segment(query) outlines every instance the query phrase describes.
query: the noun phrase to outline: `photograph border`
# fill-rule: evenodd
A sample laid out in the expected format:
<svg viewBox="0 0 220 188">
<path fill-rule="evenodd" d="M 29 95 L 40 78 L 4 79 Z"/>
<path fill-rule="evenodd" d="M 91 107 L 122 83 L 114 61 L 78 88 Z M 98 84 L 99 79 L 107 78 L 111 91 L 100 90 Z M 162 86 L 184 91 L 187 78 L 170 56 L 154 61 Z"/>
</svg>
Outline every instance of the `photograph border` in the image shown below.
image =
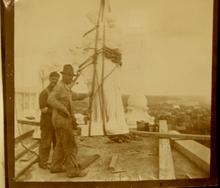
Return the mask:
<svg viewBox="0 0 220 188">
<path fill-rule="evenodd" d="M 31 188 L 40 187 L 44 188 L 45 187 L 49 188 L 64 187 L 72 186 L 83 187 L 133 187 L 156 186 L 211 186 L 217 185 L 218 181 L 218 173 L 217 173 L 219 165 L 217 161 L 218 156 L 217 147 L 217 137 L 218 131 L 217 126 L 217 107 L 216 100 L 218 95 L 217 82 L 217 72 L 218 66 L 217 62 L 218 40 L 218 28 L 219 18 L 218 20 L 219 12 L 219 0 L 214 0 L 213 29 L 213 41 L 212 48 L 213 46 L 212 59 L 212 100 L 211 111 L 212 115 L 211 122 L 211 151 L 210 178 L 198 179 L 189 179 L 167 180 L 157 180 L 135 181 L 109 182 L 15 182 L 14 177 L 14 105 L 15 99 L 14 92 L 14 0 L 9 0 L 10 4 L 6 7 L 4 0 L 1 0 L 1 29 L 2 65 L 3 87 L 4 118 L 5 158 L 5 177 L 6 187 L 12 188 L 13 187 L 20 188 L 24 188 L 26 187 Z"/>
</svg>

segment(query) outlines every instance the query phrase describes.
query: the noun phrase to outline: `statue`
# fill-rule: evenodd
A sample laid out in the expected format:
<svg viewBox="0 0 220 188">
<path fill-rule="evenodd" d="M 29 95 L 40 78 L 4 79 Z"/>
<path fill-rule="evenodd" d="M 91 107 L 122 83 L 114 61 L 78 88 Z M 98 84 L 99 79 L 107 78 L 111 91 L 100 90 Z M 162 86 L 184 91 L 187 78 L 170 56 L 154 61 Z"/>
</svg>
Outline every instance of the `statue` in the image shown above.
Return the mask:
<svg viewBox="0 0 220 188">
<path fill-rule="evenodd" d="M 128 103 L 126 116 L 126 120 L 129 125 L 136 125 L 137 121 L 143 121 L 149 124 L 149 125 L 153 125 L 154 124 L 154 120 L 155 118 L 149 115 L 148 110 L 148 103 L 147 99 L 144 95 L 140 95 L 136 94 L 138 95 L 131 95 L 128 99 Z"/>
</svg>

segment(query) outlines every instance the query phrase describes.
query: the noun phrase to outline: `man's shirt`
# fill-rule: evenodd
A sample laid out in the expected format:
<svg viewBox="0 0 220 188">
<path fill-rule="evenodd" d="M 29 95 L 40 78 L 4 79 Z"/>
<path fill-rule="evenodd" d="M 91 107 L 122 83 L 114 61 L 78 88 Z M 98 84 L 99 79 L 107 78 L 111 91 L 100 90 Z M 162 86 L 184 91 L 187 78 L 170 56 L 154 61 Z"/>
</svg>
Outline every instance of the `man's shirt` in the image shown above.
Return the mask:
<svg viewBox="0 0 220 188">
<path fill-rule="evenodd" d="M 74 114 L 74 108 L 72 104 L 72 101 L 77 100 L 81 100 L 87 97 L 89 95 L 87 94 L 79 94 L 71 91 L 71 84 L 69 85 L 66 84 L 62 81 L 60 81 L 55 87 L 51 93 L 48 99 L 48 103 L 55 109 L 61 112 L 65 112 L 68 111 L 70 115 L 71 114 Z"/>
<path fill-rule="evenodd" d="M 48 108 L 47 112 L 46 113 L 42 113 L 41 111 L 41 117 L 51 116 L 52 114 L 52 109 L 50 105 L 49 105 L 47 101 L 50 94 L 52 90 L 52 89 L 48 87 L 46 88 L 40 93 L 39 98 L 39 105 L 40 109 L 42 109 L 46 107 Z"/>
</svg>

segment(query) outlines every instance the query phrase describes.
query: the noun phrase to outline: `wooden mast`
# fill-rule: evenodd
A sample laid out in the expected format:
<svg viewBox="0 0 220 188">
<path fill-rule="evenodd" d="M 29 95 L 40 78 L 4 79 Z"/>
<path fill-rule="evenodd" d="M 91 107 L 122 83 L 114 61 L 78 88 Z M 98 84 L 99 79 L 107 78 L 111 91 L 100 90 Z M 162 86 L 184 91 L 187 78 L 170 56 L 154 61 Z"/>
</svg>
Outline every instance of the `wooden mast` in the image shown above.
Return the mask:
<svg viewBox="0 0 220 188">
<path fill-rule="evenodd" d="M 94 100 L 95 90 L 96 81 L 97 82 L 98 94 L 99 103 L 101 112 L 103 127 L 103 131 L 105 135 L 105 122 L 104 103 L 104 96 L 102 84 L 103 84 L 104 72 L 104 54 L 102 54 L 103 58 L 102 59 L 102 68 L 101 83 L 101 87 L 99 87 L 98 73 L 97 70 L 98 52 L 100 33 L 101 28 L 103 32 L 103 37 L 104 35 L 104 16 L 105 0 L 101 0 L 100 3 L 99 13 L 98 15 L 96 31 L 95 43 L 94 54 L 93 74 L 92 85 L 92 96 L 90 97 L 89 104 L 89 120 L 90 118 L 89 125 L 89 136 L 91 136 L 92 115 L 92 108 L 94 104 Z M 103 39 L 102 42 L 102 49 L 104 45 Z"/>
</svg>

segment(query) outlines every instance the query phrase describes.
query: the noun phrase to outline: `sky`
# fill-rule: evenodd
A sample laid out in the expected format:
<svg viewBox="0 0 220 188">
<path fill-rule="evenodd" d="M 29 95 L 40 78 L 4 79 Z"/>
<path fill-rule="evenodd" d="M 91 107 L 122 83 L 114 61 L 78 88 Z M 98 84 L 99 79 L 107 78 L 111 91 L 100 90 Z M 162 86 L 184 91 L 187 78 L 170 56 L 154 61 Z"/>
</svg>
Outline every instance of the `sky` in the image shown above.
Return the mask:
<svg viewBox="0 0 220 188">
<path fill-rule="evenodd" d="M 111 15 L 116 24 L 116 29 L 112 31 L 114 35 L 117 35 L 117 42 L 120 43 L 122 55 L 123 65 L 121 69 L 121 88 L 122 92 L 127 94 L 138 93 L 149 95 L 196 95 L 205 96 L 210 98 L 211 92 L 212 35 L 213 9 L 213 0 L 106 0 L 110 1 Z M 99 6 L 99 0 L 18 0 L 15 5 L 15 80 L 16 88 L 39 88 L 39 73 L 40 67 L 52 63 L 56 64 L 79 63 L 77 58 L 69 50 L 74 49 L 81 44 L 83 34 L 93 27 L 86 14 L 97 11 Z M 106 36 L 113 34 L 107 32 Z"/>
</svg>

